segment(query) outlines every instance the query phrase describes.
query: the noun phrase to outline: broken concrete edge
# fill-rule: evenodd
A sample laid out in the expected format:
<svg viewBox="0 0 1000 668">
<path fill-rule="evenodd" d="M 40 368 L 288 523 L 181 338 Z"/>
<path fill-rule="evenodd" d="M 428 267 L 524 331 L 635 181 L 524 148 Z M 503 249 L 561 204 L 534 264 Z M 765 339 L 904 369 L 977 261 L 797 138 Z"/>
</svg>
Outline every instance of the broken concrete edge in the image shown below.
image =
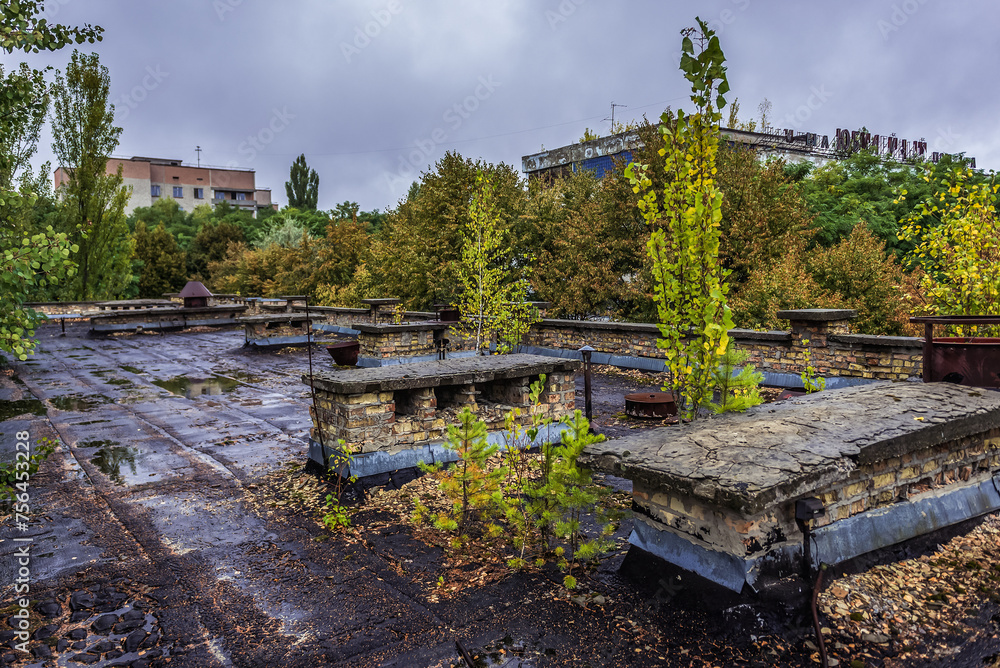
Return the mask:
<svg viewBox="0 0 1000 668">
<path fill-rule="evenodd" d="M 320 323 L 314 323 L 311 328 L 315 331 L 320 331 L 339 334 L 356 337 L 360 334 L 359 330 L 353 328 L 335 325 Z"/>
<path fill-rule="evenodd" d="M 354 325 L 354 328 L 363 333 L 370 334 L 386 334 L 402 332 L 427 331 L 435 331 L 446 330 L 450 328 L 451 324 L 447 323 L 433 322 L 416 322 L 414 323 L 386 324 L 372 324 L 358 323 Z"/>
<path fill-rule="evenodd" d="M 440 359 L 437 354 L 430 354 L 404 357 L 377 358 L 373 357 L 359 356 L 357 366 L 364 368 L 374 368 L 397 365 L 436 361 Z M 446 359 L 459 359 L 478 356 L 477 351 L 458 351 L 447 353 Z"/>
<path fill-rule="evenodd" d="M 913 389 L 916 384 L 883 382 L 804 396 L 790 402 L 756 407 L 744 413 L 715 416 L 695 423 L 669 426 L 621 439 L 596 443 L 586 447 L 578 459 L 581 463 L 594 469 L 638 482 L 660 491 L 680 493 L 711 504 L 746 514 L 762 513 L 767 507 L 810 492 L 845 476 L 845 466 L 850 469 L 910 453 L 932 446 L 985 432 L 1000 424 L 1000 396 L 987 391 L 941 383 L 921 386 L 922 392 L 931 393 L 935 387 L 943 395 L 957 391 L 986 400 L 993 399 L 992 405 L 978 407 L 969 414 L 951 418 L 946 422 L 901 421 L 875 434 L 878 438 L 887 431 L 896 433 L 881 440 L 859 439 L 843 444 L 837 456 L 831 456 L 796 473 L 789 472 L 782 482 L 764 487 L 753 487 L 747 484 L 728 486 L 705 471 L 703 475 L 681 475 L 657 466 L 647 465 L 641 453 L 633 452 L 630 448 L 643 447 L 648 439 L 660 437 L 666 442 L 696 439 L 701 430 L 710 429 L 716 433 L 727 429 L 730 425 L 752 419 L 763 424 L 769 413 L 782 413 L 773 420 L 798 424 L 796 412 L 799 406 L 828 400 L 833 391 L 848 393 L 890 391 L 894 388 Z"/>
<path fill-rule="evenodd" d="M 338 394 L 356 394 L 442 386 L 471 384 L 551 373 L 555 371 L 574 372 L 581 366 L 579 362 L 568 360 L 557 361 L 539 356 L 519 354 L 497 356 L 477 356 L 409 364 L 384 366 L 340 371 L 321 371 L 314 374 L 312 379 L 307 375 L 301 376 L 304 384 Z M 467 368 L 470 360 L 481 359 L 476 368 Z"/>
<path fill-rule="evenodd" d="M 829 334 L 827 340 L 854 346 L 861 346 L 863 352 L 873 351 L 881 352 L 880 348 L 908 348 L 921 349 L 923 344 L 923 337 L 886 336 L 859 334 Z"/>
<path fill-rule="evenodd" d="M 420 462 L 432 465 L 439 462 L 445 464 L 458 461 L 457 453 L 446 446 L 446 440 L 438 440 L 415 447 L 388 452 L 379 451 L 353 454 L 348 468 L 341 474 L 345 477 L 357 476 L 359 479 L 405 469 L 417 468 Z M 559 422 L 541 426 L 529 447 L 561 441 L 563 432 L 569 429 L 568 425 Z M 497 445 L 504 451 L 513 445 L 513 433 L 508 430 L 487 432 L 487 442 L 492 445 Z M 323 450 L 329 455 L 332 445 L 327 443 L 324 449 L 315 439 L 309 438 L 308 458 L 324 467 Z M 526 430 L 522 430 L 523 439 L 528 443 Z"/>
<path fill-rule="evenodd" d="M 887 507 L 866 512 L 812 531 L 815 547 L 811 555 L 811 567 L 816 568 L 822 564 L 833 565 L 990 513 L 1000 510 L 1000 473 L 977 485 L 928 493 L 917 499 L 897 503 Z M 739 593 L 747 586 L 758 589 L 764 576 L 782 577 L 794 574 L 802 558 L 801 544 L 788 545 L 759 557 L 744 558 L 700 544 L 690 535 L 681 535 L 669 527 L 645 515 L 636 514 L 634 528 L 629 540 L 632 545 L 666 561 Z"/>
</svg>

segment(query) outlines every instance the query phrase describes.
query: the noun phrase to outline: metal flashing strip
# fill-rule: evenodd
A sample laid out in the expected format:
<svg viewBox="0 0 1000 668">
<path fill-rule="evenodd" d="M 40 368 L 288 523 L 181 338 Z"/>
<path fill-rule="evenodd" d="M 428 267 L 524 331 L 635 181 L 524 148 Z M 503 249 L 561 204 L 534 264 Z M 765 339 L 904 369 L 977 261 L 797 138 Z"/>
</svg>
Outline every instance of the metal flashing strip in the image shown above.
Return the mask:
<svg viewBox="0 0 1000 668">
<path fill-rule="evenodd" d="M 607 365 L 621 368 L 655 372 L 662 372 L 666 369 L 664 359 L 635 356 L 619 355 L 594 351 L 591 358 L 593 364 Z M 803 388 L 801 376 L 796 374 L 776 372 L 762 371 L 764 377 L 763 384 L 768 386 L 795 389 Z M 560 358 L 582 360 L 582 354 L 578 350 L 545 348 L 533 346 L 519 346 L 517 351 L 527 353 Z M 826 376 L 826 389 L 834 389 L 880 382 L 876 379 L 834 376 Z"/>
<path fill-rule="evenodd" d="M 430 464 L 438 462 L 447 463 L 457 461 L 458 457 L 454 451 L 446 447 L 443 439 L 393 453 L 383 452 L 372 452 L 353 455 L 345 477 L 353 475 L 362 478 L 408 468 L 415 468 L 420 461 Z M 561 439 L 561 432 L 569 428 L 565 425 L 556 422 L 540 429 L 531 445 L 540 445 L 546 442 L 554 442 Z M 510 431 L 504 430 L 487 433 L 488 442 L 506 449 Z M 309 458 L 319 464 L 324 465 L 320 444 L 310 437 L 309 442 Z M 326 449 L 331 450 L 329 444 Z"/>
<path fill-rule="evenodd" d="M 882 508 L 865 512 L 818 529 L 812 533 L 815 539 L 814 562 L 834 564 L 853 558 L 874 550 L 890 546 L 1000 509 L 1000 473 L 979 484 L 928 494 L 912 501 L 898 503 Z"/>
<path fill-rule="evenodd" d="M 322 344 L 323 343 L 307 335 L 300 335 L 298 336 L 284 336 L 255 339 L 248 339 L 245 344 L 246 346 L 257 347 L 278 347 L 300 345 L 307 344 L 311 342 Z"/>
<path fill-rule="evenodd" d="M 636 515 L 632 533 L 628 539 L 631 544 L 672 564 L 701 576 L 738 593 L 742 591 L 744 584 L 755 579 L 753 572 L 755 562 L 742 559 L 733 554 L 711 549 L 694 543 L 688 539 L 665 529 L 656 528 L 646 518 Z"/>
<path fill-rule="evenodd" d="M 320 323 L 311 325 L 313 330 L 340 334 L 357 337 L 360 333 L 360 330 L 353 329 L 348 327 Z"/>
<path fill-rule="evenodd" d="M 1000 472 L 990 479 L 977 484 L 927 495 L 921 498 L 862 513 L 814 530 L 814 566 L 823 563 L 834 565 L 876 550 L 894 545 L 1000 509 Z M 629 539 L 631 544 L 670 563 L 739 593 L 745 584 L 754 587 L 758 576 L 758 567 L 763 560 L 787 559 L 793 562 L 801 560 L 801 544 L 788 544 L 759 557 L 749 559 L 701 545 L 645 517 L 637 516 Z"/>
</svg>

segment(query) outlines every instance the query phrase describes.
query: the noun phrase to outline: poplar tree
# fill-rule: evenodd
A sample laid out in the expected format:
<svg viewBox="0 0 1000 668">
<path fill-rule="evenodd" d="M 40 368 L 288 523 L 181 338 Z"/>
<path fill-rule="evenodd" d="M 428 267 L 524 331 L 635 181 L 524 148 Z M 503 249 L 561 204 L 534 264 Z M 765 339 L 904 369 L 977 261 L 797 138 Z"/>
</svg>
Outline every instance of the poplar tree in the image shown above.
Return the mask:
<svg viewBox="0 0 1000 668">
<path fill-rule="evenodd" d="M 15 222 L 35 205 L 38 196 L 28 188 L 18 192 L 12 188 L 11 180 L 33 151 L 38 117 L 44 115 L 47 90 L 43 72 L 22 66 L 19 71 L 0 77 L 0 349 L 11 353 L 20 360 L 25 360 L 34 347 L 33 337 L 35 324 L 44 317 L 23 305 L 29 292 L 70 275 L 74 267 L 69 255 L 77 250 L 63 233 L 55 232 L 51 227 L 34 234 L 17 233 Z M 21 2 L 0 4 L 0 50 L 8 54 L 18 51 L 29 53 L 58 50 L 69 44 L 100 40 L 102 29 L 88 25 L 78 28 L 49 23 L 38 15 L 42 9 L 41 2 L 22 0 Z"/>
<path fill-rule="evenodd" d="M 285 183 L 288 206 L 304 211 L 315 211 L 318 204 L 318 189 L 319 179 L 316 171 L 308 167 L 304 154 L 300 155 L 293 163 L 290 169 L 290 180 Z"/>
<path fill-rule="evenodd" d="M 719 149 L 719 129 L 728 86 L 724 57 L 718 38 L 700 18 L 697 27 L 683 30 L 681 69 L 692 88 L 691 99 L 697 111 L 689 116 L 680 110 L 674 119 L 666 112 L 660 119 L 666 181 L 661 192 L 653 188 L 648 165 L 630 164 L 626 172 L 637 194 L 642 193 L 637 207 L 652 230 L 646 247 L 653 264 L 654 300 L 658 309 L 660 337 L 656 345 L 665 352 L 669 383 L 664 389 L 673 391 L 680 413 L 691 420 L 697 417 L 699 409 L 710 402 L 714 385 L 713 375 L 729 344 L 728 330 L 734 326 L 726 301 L 728 273 L 719 261 L 720 230 L 723 196 L 716 182 L 716 160 Z M 691 35 L 696 35 L 700 49 L 696 54 Z"/>
<path fill-rule="evenodd" d="M 109 104 L 110 79 L 107 68 L 101 65 L 97 54 L 82 54 L 75 49 L 64 76 L 57 72 L 54 90 L 53 150 L 70 180 L 59 189 L 66 207 L 68 232 L 80 248 L 77 258 L 79 268 L 72 291 L 76 300 L 109 299 L 118 297 L 131 282 L 130 270 L 133 245 L 125 214 L 131 188 L 123 185 L 121 166 L 115 174 L 107 174 L 108 158 L 117 146 L 122 128 L 114 126 L 114 105 Z"/>
</svg>

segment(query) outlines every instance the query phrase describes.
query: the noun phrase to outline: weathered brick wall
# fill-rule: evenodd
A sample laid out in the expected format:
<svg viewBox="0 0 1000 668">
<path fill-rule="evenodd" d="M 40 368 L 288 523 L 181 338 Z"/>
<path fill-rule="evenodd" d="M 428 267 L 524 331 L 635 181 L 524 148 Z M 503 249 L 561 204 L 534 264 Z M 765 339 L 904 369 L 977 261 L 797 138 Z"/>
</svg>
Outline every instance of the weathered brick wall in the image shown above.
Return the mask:
<svg viewBox="0 0 1000 668">
<path fill-rule="evenodd" d="M 309 306 L 310 314 L 316 316 L 316 321 L 346 327 L 351 327 L 356 324 L 374 324 L 368 307 L 360 308 L 319 306 Z M 401 314 L 405 322 L 424 322 L 435 318 L 435 313 L 412 311 L 406 311 Z M 379 307 L 378 318 L 380 324 L 392 324 L 395 314 L 391 308 Z M 306 308 L 302 305 L 293 305 L 291 309 L 294 312 L 304 312 Z"/>
<path fill-rule="evenodd" d="M 759 332 L 738 329 L 729 331 L 737 347 L 750 353 L 750 360 L 759 370 L 801 374 L 807 365 L 807 354 L 818 375 L 897 380 L 921 376 L 922 342 L 921 338 L 859 335 L 850 333 L 847 319 L 829 321 L 819 320 L 792 320 L 790 331 Z M 601 352 L 619 355 L 663 359 L 663 353 L 655 346 L 660 333 L 656 325 L 644 323 L 602 322 L 555 320 L 544 320 L 532 326 L 524 341 L 527 346 L 573 350 L 589 345 Z"/>
<path fill-rule="evenodd" d="M 358 338 L 361 356 L 381 359 L 435 355 L 439 352 L 439 341 L 446 340 L 448 352 L 463 351 L 470 351 L 474 349 L 474 340 L 458 336 L 450 330 L 449 325 L 442 323 L 418 322 L 402 324 L 381 324 L 375 325 L 355 323 L 354 327 L 360 331 Z"/>
<path fill-rule="evenodd" d="M 547 375 L 540 405 L 532 410 L 528 406 L 528 385 L 538 377 L 488 381 L 484 383 L 344 394 L 316 387 L 316 412 L 312 411 L 313 425 L 310 434 L 314 441 L 320 441 L 316 426 L 317 414 L 323 431 L 323 442 L 328 446 L 342 439 L 353 454 L 377 451 L 392 452 L 445 438 L 447 425 L 457 422 L 456 415 L 465 406 L 486 422 L 488 431 L 502 430 L 507 412 L 514 407 L 522 408 L 521 425 L 531 424 L 531 411 L 556 419 L 575 410 L 575 372 L 554 371 Z"/>
<path fill-rule="evenodd" d="M 362 356 L 380 358 L 406 357 L 435 354 L 438 350 L 435 335 L 435 330 L 426 328 L 400 329 L 395 326 L 385 327 L 373 326 L 360 326 L 361 332 L 358 336 Z"/>
<path fill-rule="evenodd" d="M 814 522 L 814 527 L 823 527 L 864 512 L 928 494 L 987 481 L 1000 469 L 1000 429 L 993 429 L 985 433 L 946 442 L 858 467 L 837 482 L 817 488 L 808 495 L 820 498 L 826 510 L 825 515 Z M 799 532 L 794 520 L 794 505 L 787 504 L 754 514 L 745 514 L 673 491 L 664 492 L 636 480 L 633 486 L 634 505 L 638 513 L 712 548 L 749 556 L 754 556 L 797 536 Z"/>
<path fill-rule="evenodd" d="M 190 321 L 218 320 L 221 324 L 235 323 L 235 319 L 244 313 L 246 307 L 240 306 L 225 306 L 221 307 L 192 308 L 188 309 L 178 308 L 140 309 L 95 313 L 91 318 L 91 322 L 94 326 L 101 324 L 133 324 L 140 325 L 144 323 L 159 322 L 183 322 L 185 318 Z"/>
<path fill-rule="evenodd" d="M 944 490 L 950 486 L 971 484 L 987 480 L 1000 468 L 1000 429 L 993 429 L 983 434 L 962 438 L 858 467 L 843 482 L 817 490 L 817 495 L 827 508 L 827 515 L 816 522 L 816 526 L 825 526 L 869 510 L 885 506 L 932 491 Z"/>
</svg>

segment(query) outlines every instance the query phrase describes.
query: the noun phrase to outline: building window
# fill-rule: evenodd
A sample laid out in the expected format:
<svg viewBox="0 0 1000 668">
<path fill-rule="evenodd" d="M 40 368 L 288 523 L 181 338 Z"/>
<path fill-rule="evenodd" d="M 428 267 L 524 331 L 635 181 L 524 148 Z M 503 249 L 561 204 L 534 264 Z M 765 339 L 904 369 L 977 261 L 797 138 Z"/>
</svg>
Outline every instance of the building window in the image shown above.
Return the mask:
<svg viewBox="0 0 1000 668">
<path fill-rule="evenodd" d="M 173 197 L 176 198 L 183 198 L 183 187 L 179 186 L 174 186 L 173 189 Z"/>
<path fill-rule="evenodd" d="M 220 200 L 222 200 L 226 198 L 225 193 L 222 191 L 215 191 L 215 199 Z"/>
<path fill-rule="evenodd" d="M 203 199 L 204 196 L 202 188 L 194 188 L 194 198 L 199 199 Z"/>
<path fill-rule="evenodd" d="M 240 192 L 236 194 L 236 199 L 239 200 L 246 200 L 246 193 Z"/>
<path fill-rule="evenodd" d="M 160 186 L 158 185 L 151 185 L 151 196 L 154 197 L 159 197 L 160 195 Z"/>
</svg>

